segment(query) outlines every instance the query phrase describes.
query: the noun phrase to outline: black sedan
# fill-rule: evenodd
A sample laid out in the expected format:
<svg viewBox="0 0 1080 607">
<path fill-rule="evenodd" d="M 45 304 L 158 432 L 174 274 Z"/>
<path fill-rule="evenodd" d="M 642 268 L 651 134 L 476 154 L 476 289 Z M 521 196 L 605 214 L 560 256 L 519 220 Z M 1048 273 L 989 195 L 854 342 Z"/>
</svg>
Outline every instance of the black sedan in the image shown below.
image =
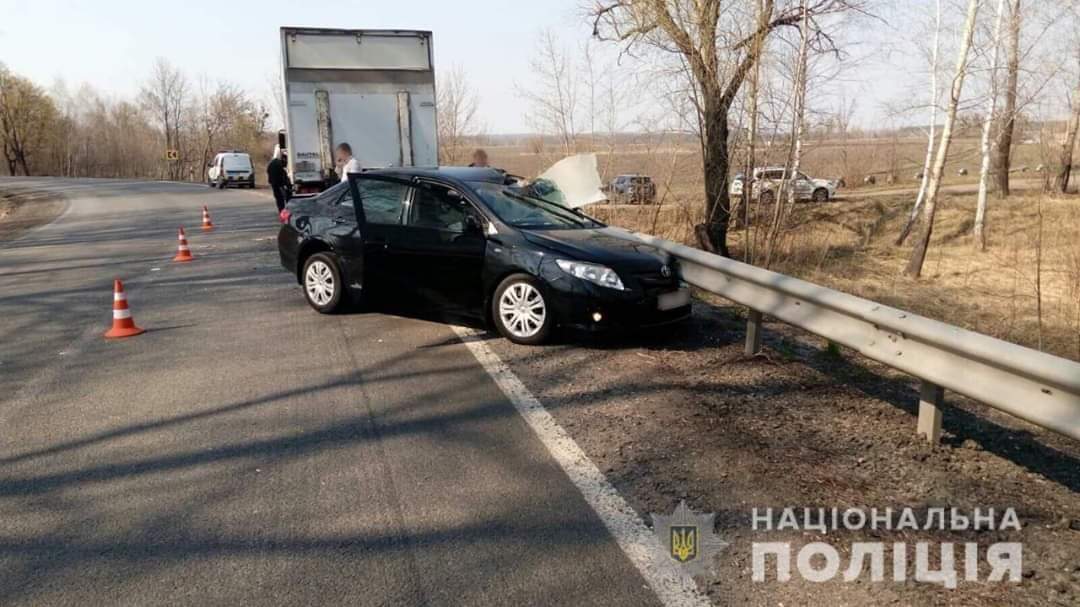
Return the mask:
<svg viewBox="0 0 1080 607">
<path fill-rule="evenodd" d="M 579 212 L 543 199 L 499 170 L 480 168 L 400 168 L 352 174 L 349 179 L 312 198 L 291 201 L 281 215 L 279 250 L 283 266 L 296 275 L 310 305 L 323 314 L 339 310 L 345 302 L 382 294 L 401 301 L 423 302 L 449 314 L 468 314 L 494 325 L 502 335 L 519 344 L 540 344 L 548 339 L 556 325 L 594 330 L 650 326 L 683 320 L 690 315 L 690 294 L 676 276 L 670 256 L 653 247 L 618 236 L 614 230 Z"/>
</svg>

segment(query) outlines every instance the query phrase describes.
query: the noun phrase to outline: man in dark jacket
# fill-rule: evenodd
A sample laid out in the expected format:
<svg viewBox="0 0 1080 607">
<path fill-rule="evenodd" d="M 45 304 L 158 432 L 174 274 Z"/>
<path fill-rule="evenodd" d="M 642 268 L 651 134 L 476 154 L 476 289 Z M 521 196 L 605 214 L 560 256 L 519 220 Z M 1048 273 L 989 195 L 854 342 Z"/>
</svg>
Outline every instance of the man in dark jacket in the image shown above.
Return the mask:
<svg viewBox="0 0 1080 607">
<path fill-rule="evenodd" d="M 267 167 L 267 172 L 268 182 L 273 192 L 276 204 L 279 212 L 284 209 L 288 198 L 289 179 L 286 171 L 287 163 L 287 157 L 282 153 L 276 155 L 269 163 Z"/>
</svg>

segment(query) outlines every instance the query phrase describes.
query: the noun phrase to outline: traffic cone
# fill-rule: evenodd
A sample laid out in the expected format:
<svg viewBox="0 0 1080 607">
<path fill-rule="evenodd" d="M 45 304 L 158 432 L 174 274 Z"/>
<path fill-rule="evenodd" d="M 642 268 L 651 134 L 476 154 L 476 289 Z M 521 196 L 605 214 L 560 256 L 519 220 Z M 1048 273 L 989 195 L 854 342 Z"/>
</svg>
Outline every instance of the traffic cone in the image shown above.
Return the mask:
<svg viewBox="0 0 1080 607">
<path fill-rule="evenodd" d="M 119 279 L 115 279 L 114 284 L 113 321 L 112 328 L 103 337 L 111 339 L 135 336 L 144 333 L 144 329 L 140 328 L 135 325 L 127 303 L 126 296 L 122 283 Z"/>
<path fill-rule="evenodd" d="M 177 255 L 173 259 L 174 262 L 188 262 L 194 259 L 190 251 L 183 228 L 180 226 L 178 237 L 179 242 Z"/>
<path fill-rule="evenodd" d="M 210 231 L 214 229 L 214 227 L 211 221 L 208 209 L 204 204 L 202 214 L 202 227 L 201 225 L 203 231 Z"/>
</svg>

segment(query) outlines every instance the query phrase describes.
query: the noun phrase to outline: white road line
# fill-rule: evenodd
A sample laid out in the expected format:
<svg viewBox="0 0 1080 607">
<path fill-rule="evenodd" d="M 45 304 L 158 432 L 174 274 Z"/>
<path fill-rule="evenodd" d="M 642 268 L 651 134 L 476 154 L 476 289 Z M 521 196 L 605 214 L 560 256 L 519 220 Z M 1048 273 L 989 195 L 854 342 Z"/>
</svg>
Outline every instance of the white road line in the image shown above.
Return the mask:
<svg viewBox="0 0 1080 607">
<path fill-rule="evenodd" d="M 704 607 L 711 604 L 697 588 L 693 580 L 668 557 L 657 538 L 582 450 L 501 359 L 492 351 L 475 330 L 455 326 L 454 330 L 508 398 L 605 524 L 621 548 L 666 607 L 687 606 Z"/>
</svg>

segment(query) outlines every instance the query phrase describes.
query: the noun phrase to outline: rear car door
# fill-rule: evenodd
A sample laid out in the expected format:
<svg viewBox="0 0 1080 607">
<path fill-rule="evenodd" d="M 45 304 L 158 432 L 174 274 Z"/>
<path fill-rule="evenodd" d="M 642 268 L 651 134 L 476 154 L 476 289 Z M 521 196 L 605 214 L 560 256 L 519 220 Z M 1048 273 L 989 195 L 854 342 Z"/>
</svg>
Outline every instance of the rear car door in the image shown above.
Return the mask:
<svg viewBox="0 0 1080 607">
<path fill-rule="evenodd" d="M 483 215 L 459 192 L 442 184 L 420 181 L 415 184 L 410 193 L 405 215 L 405 227 L 397 234 L 391 246 L 395 267 L 400 268 L 402 278 L 407 280 L 409 289 L 425 302 L 442 311 L 463 314 L 469 314 L 481 308 L 483 303 L 482 276 L 486 239 L 482 231 Z"/>
<path fill-rule="evenodd" d="M 349 268 L 350 286 L 368 288 L 380 291 L 387 289 L 393 290 L 397 285 L 397 271 L 393 266 L 389 251 L 394 235 L 402 229 L 402 206 L 408 187 L 407 181 L 390 178 L 358 174 L 351 176 L 337 207 L 338 211 L 335 220 L 341 227 L 343 239 L 338 246 Z"/>
</svg>

